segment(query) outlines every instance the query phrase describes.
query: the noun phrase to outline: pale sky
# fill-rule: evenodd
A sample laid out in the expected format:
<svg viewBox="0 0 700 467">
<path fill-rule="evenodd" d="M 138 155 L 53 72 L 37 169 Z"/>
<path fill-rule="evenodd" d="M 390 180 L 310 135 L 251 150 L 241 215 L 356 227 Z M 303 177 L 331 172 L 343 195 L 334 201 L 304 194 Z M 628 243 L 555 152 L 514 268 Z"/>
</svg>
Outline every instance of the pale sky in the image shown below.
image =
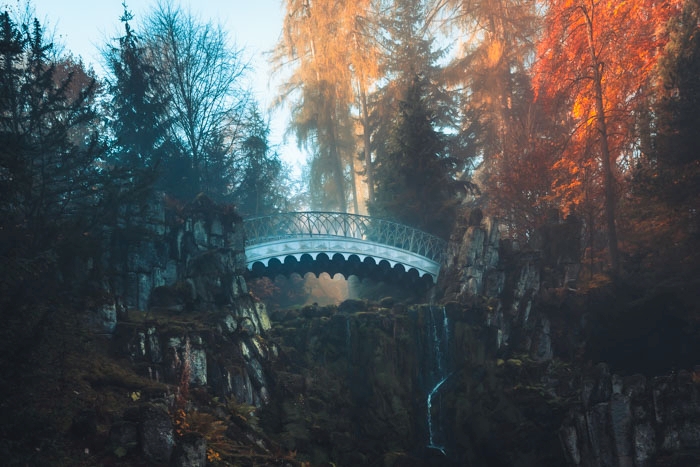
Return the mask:
<svg viewBox="0 0 700 467">
<path fill-rule="evenodd" d="M 272 49 L 280 36 L 283 13 L 282 0 L 179 0 L 178 4 L 189 9 L 203 20 L 217 22 L 226 28 L 237 47 L 244 49 L 253 69 L 249 74 L 249 79 L 261 108 L 267 109 L 274 98 L 278 83 L 270 82 L 271 70 L 263 53 Z M 99 52 L 107 40 L 123 34 L 123 27 L 119 19 L 123 13 L 122 0 L 31 0 L 39 20 L 56 34 L 57 40 L 75 55 L 81 56 L 84 62 L 92 66 L 99 75 L 103 75 L 103 67 Z M 283 136 L 288 118 L 287 112 L 283 110 L 272 114 L 270 142 L 274 145 L 280 145 L 279 151 L 284 160 L 295 166 L 295 174 L 299 174 L 298 166 L 304 157 L 300 153 L 292 137 L 284 144 Z M 128 9 L 135 15 L 131 25 L 136 27 L 146 14 L 151 10 L 158 0 L 127 0 Z M 2 0 L 0 6 L 16 6 L 19 0 Z"/>
</svg>

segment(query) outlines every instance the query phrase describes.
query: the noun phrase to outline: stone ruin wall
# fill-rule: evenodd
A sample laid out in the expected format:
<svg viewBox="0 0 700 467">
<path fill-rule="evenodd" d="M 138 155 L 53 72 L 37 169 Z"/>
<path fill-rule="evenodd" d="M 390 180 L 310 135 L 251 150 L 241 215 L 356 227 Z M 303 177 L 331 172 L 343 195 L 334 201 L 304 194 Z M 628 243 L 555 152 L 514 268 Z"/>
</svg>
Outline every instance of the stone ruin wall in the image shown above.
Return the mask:
<svg viewBox="0 0 700 467">
<path fill-rule="evenodd" d="M 150 307 L 153 291 L 159 287 L 182 285 L 181 293 L 190 295 L 181 298 L 190 302 L 199 302 L 199 307 L 225 303 L 247 292 L 242 275 L 245 269 L 244 233 L 242 219 L 236 214 L 217 206 L 203 196 L 186 206 L 167 206 L 165 201 L 157 201 L 150 204 L 145 215 L 130 219 L 131 227 L 122 223 L 112 233 L 104 250 L 108 252 L 102 260 L 104 269 L 110 279 L 107 287 L 117 301 L 117 305 L 130 310 L 146 310 Z M 218 285 L 221 289 L 219 296 L 215 291 L 207 291 L 202 278 L 217 281 L 216 274 L 230 282 Z"/>
</svg>

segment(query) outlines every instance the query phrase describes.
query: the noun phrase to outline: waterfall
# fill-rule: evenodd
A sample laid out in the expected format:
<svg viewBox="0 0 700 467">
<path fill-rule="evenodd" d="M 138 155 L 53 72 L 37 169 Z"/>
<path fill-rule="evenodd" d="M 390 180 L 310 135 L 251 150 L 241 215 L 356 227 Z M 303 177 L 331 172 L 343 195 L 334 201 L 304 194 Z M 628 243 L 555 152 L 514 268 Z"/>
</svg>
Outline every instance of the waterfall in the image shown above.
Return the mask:
<svg viewBox="0 0 700 467">
<path fill-rule="evenodd" d="M 443 384 L 449 377 L 449 375 L 441 379 L 432 389 L 429 393 L 427 397 L 427 420 L 429 436 L 428 447 L 439 450 L 445 455 L 445 447 L 436 445 L 434 439 L 434 434 L 432 416 L 432 399 L 435 394 Z"/>
<path fill-rule="evenodd" d="M 428 448 L 435 449 L 445 454 L 445 447 L 437 444 L 436 438 L 440 433 L 440 423 L 434 423 L 432 411 L 432 406 L 433 398 L 438 392 L 441 387 L 452 374 L 447 372 L 448 368 L 449 336 L 449 324 L 446 312 L 445 307 L 441 308 L 441 316 L 436 317 L 431 304 L 429 319 L 429 331 L 432 342 L 431 356 L 433 361 L 431 371 L 429 371 L 429 381 L 430 389 L 427 396 L 427 405 Z"/>
</svg>

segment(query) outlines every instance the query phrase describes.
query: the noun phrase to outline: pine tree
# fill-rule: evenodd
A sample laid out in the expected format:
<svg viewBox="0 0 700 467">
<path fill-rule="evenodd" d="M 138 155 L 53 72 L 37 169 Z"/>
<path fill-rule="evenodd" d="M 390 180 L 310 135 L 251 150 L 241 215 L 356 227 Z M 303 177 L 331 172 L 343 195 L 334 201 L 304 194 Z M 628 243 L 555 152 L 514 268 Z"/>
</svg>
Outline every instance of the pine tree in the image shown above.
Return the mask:
<svg viewBox="0 0 700 467">
<path fill-rule="evenodd" d="M 176 177 L 172 172 L 177 163 L 171 163 L 172 154 L 178 154 L 168 143 L 167 133 L 169 129 L 170 121 L 167 115 L 167 102 L 161 90 L 157 87 L 156 72 L 147 59 L 147 49 L 142 45 L 140 37 L 131 28 L 132 15 L 124 4 L 124 11 L 120 21 L 124 24 L 124 35 L 118 39 L 118 46 L 111 46 L 104 53 L 111 76 L 108 81 L 108 90 L 111 96 L 111 114 L 110 122 L 115 139 L 112 145 L 109 159 L 114 174 L 119 176 L 116 182 L 128 181 L 128 191 L 133 193 L 135 188 L 140 194 L 142 199 L 148 198 L 155 186 L 164 189 L 171 188 Z M 111 192 L 116 198 L 113 202 L 117 204 L 123 204 L 120 194 L 124 191 L 116 188 Z"/>
<path fill-rule="evenodd" d="M 369 203 L 369 211 L 372 216 L 391 219 L 446 238 L 449 234 L 454 217 L 455 199 L 451 189 L 454 183 L 451 177 L 454 169 L 454 161 L 447 153 L 446 138 L 436 129 L 435 113 L 430 107 L 426 91 L 428 87 L 424 77 L 416 76 L 399 103 L 399 112 L 394 120 L 395 125 L 390 131 L 385 154 L 377 161 L 375 200 Z"/>
<path fill-rule="evenodd" d="M 30 24 L 16 24 L 7 11 L 0 15 L 0 195 L 1 236 L 15 239 L 9 243 L 2 242 L 2 253 L 22 251 L 26 254 L 37 254 L 52 249 L 75 234 L 81 234 L 95 226 L 99 213 L 98 206 L 105 178 L 100 163 L 104 155 L 104 147 L 98 135 L 99 121 L 96 110 L 97 82 L 82 65 L 71 58 L 56 58 L 52 44 L 46 42 L 43 29 L 37 19 Z"/>
<path fill-rule="evenodd" d="M 700 183 L 700 156 L 697 151 L 700 146 L 700 114 L 697 110 L 700 106 L 700 36 L 698 32 L 697 25 L 700 20 L 700 0 L 691 0 L 686 3 L 683 11 L 671 24 L 670 40 L 660 66 L 663 87 L 666 92 L 657 106 L 659 134 L 655 152 L 657 167 L 665 174 L 661 177 L 659 188 L 663 189 L 662 197 L 674 204 L 681 206 L 697 206 L 698 190 Z"/>
<path fill-rule="evenodd" d="M 286 203 L 284 192 L 286 186 L 282 161 L 277 153 L 273 151 L 269 144 L 268 138 L 270 129 L 268 124 L 256 109 L 252 109 L 248 114 L 245 132 L 246 134 L 241 144 L 239 161 L 236 165 L 239 181 L 232 196 L 235 201 L 239 212 L 244 216 L 255 216 L 271 214 L 283 210 Z"/>
<path fill-rule="evenodd" d="M 659 64 L 659 84 L 656 95 L 642 111 L 648 122 L 642 127 L 649 141 L 636 161 L 629 194 L 626 198 L 627 230 L 632 250 L 632 257 L 644 262 L 647 268 L 667 276 L 679 271 L 685 275 L 691 274 L 689 270 L 697 270 L 700 239 L 700 216 L 697 211 L 700 204 L 700 156 L 697 149 L 700 145 L 700 115 L 697 110 L 700 105 L 700 39 L 697 26 L 700 16 L 700 0 L 686 1 L 682 12 L 669 21 L 669 40 Z"/>
</svg>

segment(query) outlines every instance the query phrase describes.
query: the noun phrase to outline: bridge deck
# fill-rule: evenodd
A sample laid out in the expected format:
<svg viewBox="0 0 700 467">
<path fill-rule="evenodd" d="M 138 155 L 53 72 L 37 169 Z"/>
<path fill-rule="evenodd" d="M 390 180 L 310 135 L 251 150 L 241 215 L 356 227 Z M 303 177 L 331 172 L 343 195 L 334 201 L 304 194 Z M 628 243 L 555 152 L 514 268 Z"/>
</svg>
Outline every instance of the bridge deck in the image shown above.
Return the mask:
<svg viewBox="0 0 700 467">
<path fill-rule="evenodd" d="M 321 253 L 332 259 L 337 254 L 348 262 L 354 255 L 363 263 L 369 259 L 376 264 L 386 261 L 391 268 L 402 267 L 406 271 L 415 270 L 419 276 L 429 275 L 436 280 L 446 245 L 444 240 L 419 230 L 390 221 L 352 214 L 328 212 L 293 212 L 253 218 L 245 220 L 247 265 L 250 270 L 257 262 L 268 268 L 271 260 L 276 260 L 283 264 L 289 256 L 299 262 L 305 254 L 315 261 Z"/>
</svg>

